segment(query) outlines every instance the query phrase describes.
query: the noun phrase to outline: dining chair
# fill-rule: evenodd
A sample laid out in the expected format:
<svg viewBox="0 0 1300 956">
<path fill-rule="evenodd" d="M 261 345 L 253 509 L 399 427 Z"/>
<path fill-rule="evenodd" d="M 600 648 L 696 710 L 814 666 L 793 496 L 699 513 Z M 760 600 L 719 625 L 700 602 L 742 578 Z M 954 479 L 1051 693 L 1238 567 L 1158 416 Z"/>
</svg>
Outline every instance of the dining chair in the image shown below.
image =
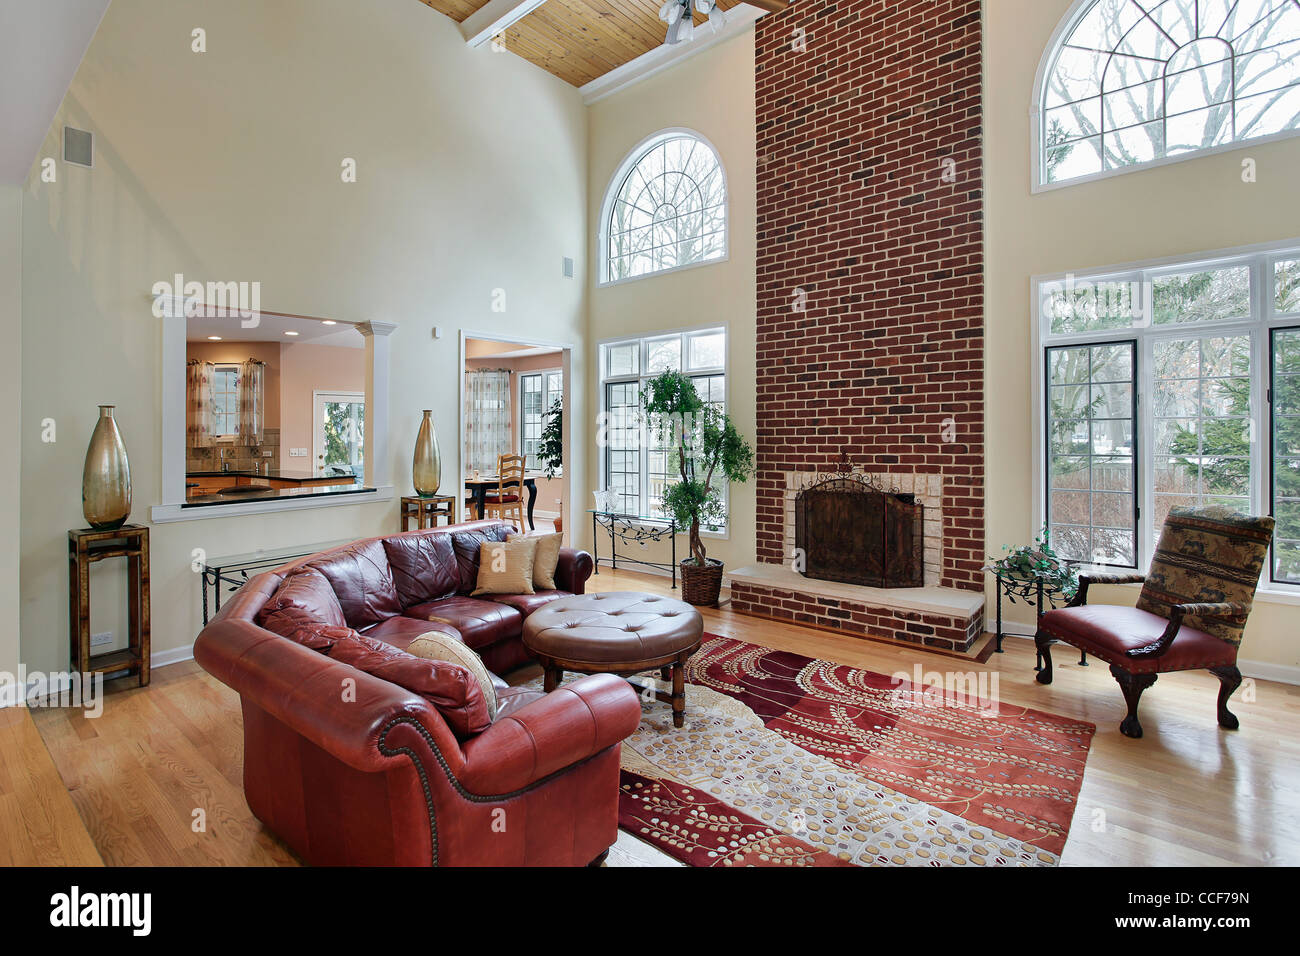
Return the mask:
<svg viewBox="0 0 1300 956">
<path fill-rule="evenodd" d="M 485 517 L 515 522 L 517 530 L 521 532 L 525 530 L 522 498 L 525 466 L 525 457 L 518 455 L 502 455 L 498 457 L 497 472 L 498 483 L 496 489 L 488 489 L 485 501 Z"/>
<path fill-rule="evenodd" d="M 1119 730 L 1132 739 L 1144 734 L 1136 713 L 1142 693 L 1156 682 L 1158 673 L 1205 669 L 1219 678 L 1218 721 L 1222 728 L 1236 730 L 1240 721 L 1226 708 L 1229 698 L 1243 680 L 1237 665 L 1238 650 L 1274 530 L 1274 518 L 1246 516 L 1223 508 L 1196 509 L 1179 506 L 1169 511 L 1148 574 L 1080 574 L 1078 593 L 1067 607 L 1046 612 L 1039 621 L 1035 643 L 1044 663 L 1036 678 L 1043 686 L 1053 683 L 1051 645 L 1062 641 L 1109 663 L 1111 674 L 1119 684 L 1129 710 Z M 1088 604 L 1089 585 L 1143 583 L 1136 607 Z"/>
</svg>

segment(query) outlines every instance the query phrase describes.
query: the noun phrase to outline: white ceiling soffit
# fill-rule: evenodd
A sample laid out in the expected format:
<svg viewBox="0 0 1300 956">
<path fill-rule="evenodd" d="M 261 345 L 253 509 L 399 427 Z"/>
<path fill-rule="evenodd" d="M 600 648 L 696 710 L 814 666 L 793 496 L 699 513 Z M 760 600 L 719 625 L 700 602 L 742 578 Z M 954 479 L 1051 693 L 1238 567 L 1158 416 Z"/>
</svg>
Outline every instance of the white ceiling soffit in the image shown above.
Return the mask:
<svg viewBox="0 0 1300 956">
<path fill-rule="evenodd" d="M 3 0 L 0 4 L 0 184 L 23 184 L 85 53 L 111 0 Z"/>
<path fill-rule="evenodd" d="M 343 322 L 327 325 L 324 320 L 265 312 L 259 313 L 255 324 L 245 328 L 247 320 L 213 311 L 209 314 L 193 315 L 187 318 L 187 341 L 197 343 L 210 342 L 210 337 L 217 336 L 223 341 L 260 342 L 282 344 L 306 344 L 361 349 L 365 347 L 365 338 L 353 325 Z"/>
<path fill-rule="evenodd" d="M 654 75 L 682 61 L 719 43 L 740 35 L 751 29 L 754 23 L 769 12 L 747 3 L 740 3 L 728 10 L 726 25 L 715 34 L 709 26 L 697 27 L 691 40 L 671 45 L 665 43 L 583 85 L 580 90 L 585 105 L 589 105 Z"/>
</svg>

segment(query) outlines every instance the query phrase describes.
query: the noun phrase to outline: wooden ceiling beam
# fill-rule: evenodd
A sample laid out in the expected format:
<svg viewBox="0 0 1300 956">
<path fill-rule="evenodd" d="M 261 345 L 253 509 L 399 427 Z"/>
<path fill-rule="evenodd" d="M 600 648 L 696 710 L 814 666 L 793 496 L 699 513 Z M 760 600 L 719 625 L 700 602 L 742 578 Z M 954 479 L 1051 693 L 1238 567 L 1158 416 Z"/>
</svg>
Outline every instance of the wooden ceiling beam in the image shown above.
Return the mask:
<svg viewBox="0 0 1300 956">
<path fill-rule="evenodd" d="M 461 32 L 469 46 L 476 47 L 484 45 L 514 25 L 543 4 L 546 0 L 491 0 L 467 17 L 460 25 Z"/>
</svg>

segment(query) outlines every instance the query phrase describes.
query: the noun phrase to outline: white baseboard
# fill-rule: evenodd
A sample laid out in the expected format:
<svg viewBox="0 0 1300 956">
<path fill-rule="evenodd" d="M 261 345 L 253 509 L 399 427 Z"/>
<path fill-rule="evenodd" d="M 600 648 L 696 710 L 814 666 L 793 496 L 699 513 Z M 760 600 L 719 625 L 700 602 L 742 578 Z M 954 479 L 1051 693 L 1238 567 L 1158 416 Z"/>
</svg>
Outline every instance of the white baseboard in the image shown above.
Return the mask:
<svg viewBox="0 0 1300 956">
<path fill-rule="evenodd" d="M 151 653 L 151 668 L 157 668 L 188 661 L 193 659 L 193 643 L 184 647 Z"/>
</svg>

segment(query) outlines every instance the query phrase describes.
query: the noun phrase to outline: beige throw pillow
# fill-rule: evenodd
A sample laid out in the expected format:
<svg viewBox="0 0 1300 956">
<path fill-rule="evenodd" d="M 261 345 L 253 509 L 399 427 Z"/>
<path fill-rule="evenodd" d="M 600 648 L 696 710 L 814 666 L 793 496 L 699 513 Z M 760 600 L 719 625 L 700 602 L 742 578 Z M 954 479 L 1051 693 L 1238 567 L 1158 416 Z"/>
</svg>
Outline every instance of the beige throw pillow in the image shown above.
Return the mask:
<svg viewBox="0 0 1300 956">
<path fill-rule="evenodd" d="M 505 542 L 485 542 L 481 545 L 477 585 L 471 596 L 502 594 L 534 594 L 533 570 L 537 545 L 537 538 L 518 537 L 514 540 Z"/>
<path fill-rule="evenodd" d="M 545 533 L 526 535 L 509 535 L 507 540 L 511 541 L 528 536 L 537 542 L 533 571 L 533 585 L 536 590 L 553 590 L 557 587 L 554 578 L 562 545 L 562 533 Z"/>
<path fill-rule="evenodd" d="M 467 669 L 478 682 L 487 705 L 489 717 L 495 719 L 498 705 L 495 688 L 489 673 L 478 654 L 458 639 L 444 633 L 435 631 L 416 638 L 406 649 L 410 655 L 426 660 L 443 661 L 459 665 Z"/>
</svg>

